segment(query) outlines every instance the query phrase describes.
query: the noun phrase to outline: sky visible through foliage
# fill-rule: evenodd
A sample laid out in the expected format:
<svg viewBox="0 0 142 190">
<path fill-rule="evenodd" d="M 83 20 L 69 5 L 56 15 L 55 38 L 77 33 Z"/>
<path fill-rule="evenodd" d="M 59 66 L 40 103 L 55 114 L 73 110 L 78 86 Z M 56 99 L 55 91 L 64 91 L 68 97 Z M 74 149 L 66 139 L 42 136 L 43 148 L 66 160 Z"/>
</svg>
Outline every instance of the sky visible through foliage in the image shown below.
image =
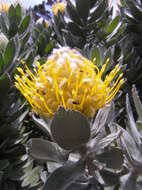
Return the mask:
<svg viewBox="0 0 142 190">
<path fill-rule="evenodd" d="M 27 8 L 35 6 L 33 5 L 38 5 L 44 1 L 42 0 L 18 0 L 22 2 L 26 9 Z M 118 3 L 121 1 L 117 0 L 110 0 L 112 6 L 113 5 L 114 6 L 113 13 L 113 17 L 114 17 L 116 12 L 117 12 L 118 9 L 117 4 Z M 0 0 L 0 1 L 5 2 L 11 3 L 15 0 Z"/>
<path fill-rule="evenodd" d="M 33 7 L 34 5 L 38 5 L 38 4 L 42 3 L 43 0 L 21 0 L 21 1 L 24 5 L 26 8 Z M 1 0 L 2 2 L 6 2 L 10 3 L 13 1 L 9 0 Z"/>
</svg>

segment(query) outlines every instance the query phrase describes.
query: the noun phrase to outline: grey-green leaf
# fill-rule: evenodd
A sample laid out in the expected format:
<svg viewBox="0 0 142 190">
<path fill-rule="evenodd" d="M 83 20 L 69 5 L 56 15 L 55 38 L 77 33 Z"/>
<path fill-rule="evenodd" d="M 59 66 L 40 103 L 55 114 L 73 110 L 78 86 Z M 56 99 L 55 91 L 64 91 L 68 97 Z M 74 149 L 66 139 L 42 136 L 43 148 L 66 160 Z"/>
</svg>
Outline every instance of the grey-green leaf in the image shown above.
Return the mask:
<svg viewBox="0 0 142 190">
<path fill-rule="evenodd" d="M 70 110 L 66 110 L 63 108 L 61 106 L 55 114 L 51 124 L 51 131 L 53 138 L 57 143 L 58 145 L 67 150 L 73 149 L 78 147 L 83 144 L 87 143 L 90 137 L 90 125 L 88 120 L 84 115 L 77 111 Z"/>
<path fill-rule="evenodd" d="M 138 160 L 137 158 L 139 157 L 139 152 L 135 142 L 131 135 L 124 129 L 118 125 L 119 124 L 114 123 L 113 127 L 117 129 L 115 130 L 121 130 L 122 132 L 122 136 L 120 137 L 121 139 L 120 143 L 123 149 L 124 150 L 127 157 L 127 158 L 132 165 L 133 165 L 137 164 L 132 162 L 137 159 Z"/>
<path fill-rule="evenodd" d="M 123 176 L 121 181 L 122 185 L 122 189 L 125 190 L 137 190 L 136 185 L 137 176 L 136 173 L 132 172 L 128 173 L 127 175 Z"/>
<path fill-rule="evenodd" d="M 51 136 L 50 127 L 49 126 L 50 124 L 42 118 L 38 118 L 33 114 L 32 113 L 32 118 L 36 125 L 50 138 Z"/>
<path fill-rule="evenodd" d="M 107 136 L 103 138 L 98 142 L 94 148 L 96 149 L 93 149 L 97 152 L 101 151 L 101 149 L 103 149 L 107 147 L 112 143 L 119 138 L 122 132 L 120 129 L 118 132 L 116 132 L 112 133 Z"/>
<path fill-rule="evenodd" d="M 128 118 L 129 126 L 128 124 L 131 134 L 133 137 L 138 146 L 141 144 L 140 136 L 137 129 L 135 120 L 134 119 L 131 106 L 129 100 L 128 94 L 127 93 L 126 100 L 126 109 Z"/>
<path fill-rule="evenodd" d="M 68 163 L 54 171 L 48 178 L 42 190 L 64 190 L 71 184 L 80 177 L 83 173 L 85 169 L 85 164 L 84 160 L 81 160 L 75 163 Z"/>
<path fill-rule="evenodd" d="M 124 157 L 123 158 L 123 153 L 121 149 L 112 147 L 110 150 L 105 151 L 101 154 L 97 155 L 96 157 L 99 161 L 100 162 L 104 163 L 107 168 L 112 168 L 110 169 L 118 170 L 122 169 Z"/>
<path fill-rule="evenodd" d="M 135 85 L 133 85 L 132 92 L 133 98 L 137 112 L 139 119 L 138 120 L 142 121 L 142 104 L 138 95 L 137 89 L 136 89 Z"/>
<path fill-rule="evenodd" d="M 107 106 L 99 110 L 97 114 L 94 122 L 92 128 L 91 126 L 92 133 L 92 137 L 96 136 L 105 125 L 107 121 L 109 115 L 110 109 L 111 111 L 111 106 Z"/>
<path fill-rule="evenodd" d="M 101 170 L 100 173 L 106 185 L 113 186 L 114 186 L 114 185 L 119 183 L 119 175 L 117 173 L 113 172 L 110 170 L 108 170 L 104 168 L 104 169 Z M 115 189 L 116 188 L 112 189 L 115 190 Z"/>
<path fill-rule="evenodd" d="M 33 158 L 39 160 L 44 161 L 48 161 L 61 162 L 66 161 L 67 156 L 63 155 L 55 143 L 45 140 L 36 138 L 32 138 L 34 139 L 30 139 L 27 144 L 28 150 L 29 155 Z"/>
</svg>

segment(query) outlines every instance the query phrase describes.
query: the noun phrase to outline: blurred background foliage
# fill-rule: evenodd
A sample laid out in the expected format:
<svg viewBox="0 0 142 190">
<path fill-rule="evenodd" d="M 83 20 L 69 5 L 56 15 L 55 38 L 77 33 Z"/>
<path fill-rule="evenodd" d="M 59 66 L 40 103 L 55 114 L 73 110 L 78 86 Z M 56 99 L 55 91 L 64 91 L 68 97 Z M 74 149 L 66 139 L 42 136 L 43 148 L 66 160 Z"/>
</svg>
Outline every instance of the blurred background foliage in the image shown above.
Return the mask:
<svg viewBox="0 0 142 190">
<path fill-rule="evenodd" d="M 142 2 L 138 0 L 109 1 L 103 0 L 70 0 L 66 1 L 66 7 L 63 13 L 59 11 L 55 16 L 52 11 L 52 5 L 57 1 L 49 0 L 28 9 L 26 8 L 24 2 L 17 1 L 5 8 L 0 5 L 0 189 L 7 190 L 52 190 L 56 189 L 61 190 L 118 190 L 122 189 L 127 190 L 138 190 L 142 189 L 142 167 L 141 133 L 142 127 L 142 107 L 141 103 L 142 89 L 142 39 L 141 35 L 142 27 Z M 110 62 L 106 71 L 105 76 L 118 62 L 122 67 L 126 81 L 120 92 L 110 107 L 99 110 L 94 119 L 87 125 L 91 125 L 90 138 L 84 147 L 80 146 L 80 141 L 78 150 L 72 148 L 69 152 L 52 140 L 52 133 L 49 126 L 58 125 L 58 118 L 55 114 L 52 123 L 32 113 L 27 103 L 16 90 L 14 86 L 14 78 L 17 66 L 25 67 L 24 62 L 33 70 L 37 59 L 41 64 L 45 61 L 55 47 L 67 46 L 75 48 L 85 56 L 93 61 L 95 59 L 98 67 L 101 68 L 105 61 L 109 58 Z M 78 160 L 78 153 L 84 158 L 84 160 Z M 66 116 L 65 110 L 59 110 L 59 115 L 63 112 Z M 80 131 L 83 136 L 85 132 Z M 74 130 L 72 135 L 76 135 Z"/>
</svg>

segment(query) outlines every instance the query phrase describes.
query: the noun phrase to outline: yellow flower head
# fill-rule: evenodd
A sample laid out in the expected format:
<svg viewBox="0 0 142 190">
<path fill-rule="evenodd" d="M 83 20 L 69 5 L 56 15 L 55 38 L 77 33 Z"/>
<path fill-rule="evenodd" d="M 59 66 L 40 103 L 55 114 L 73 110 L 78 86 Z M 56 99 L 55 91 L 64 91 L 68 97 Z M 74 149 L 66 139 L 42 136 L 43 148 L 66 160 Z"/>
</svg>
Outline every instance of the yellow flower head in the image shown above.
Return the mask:
<svg viewBox="0 0 142 190">
<path fill-rule="evenodd" d="M 0 13 L 3 12 L 8 13 L 9 8 L 9 4 L 7 3 L 2 3 L 0 0 Z"/>
<path fill-rule="evenodd" d="M 46 63 L 41 66 L 38 62 L 33 74 L 25 64 L 25 72 L 19 67 L 17 70 L 19 71 L 20 75 L 15 76 L 16 81 L 15 84 L 16 86 L 30 103 L 34 111 L 39 114 L 46 117 L 52 117 L 57 110 L 60 105 L 67 109 L 77 110 L 89 117 L 93 117 L 96 111 L 104 106 L 110 102 L 114 97 L 123 83 L 124 80 L 121 73 L 117 78 L 116 76 L 120 70 L 120 66 L 118 64 L 105 78 L 103 82 L 102 77 L 105 70 L 107 64 L 109 61 L 108 59 L 100 71 L 95 64 L 81 55 L 80 53 L 73 49 L 67 47 L 63 47 L 59 49 L 54 49 L 52 55 L 48 58 Z M 116 79 L 113 86 L 110 84 L 115 77 Z"/>
<path fill-rule="evenodd" d="M 60 11 L 60 13 L 64 13 L 65 7 L 66 7 L 66 3 L 64 2 L 56 2 L 58 3 L 54 3 L 52 6 L 52 8 L 53 14 L 57 16 L 58 15 L 58 11 Z"/>
</svg>

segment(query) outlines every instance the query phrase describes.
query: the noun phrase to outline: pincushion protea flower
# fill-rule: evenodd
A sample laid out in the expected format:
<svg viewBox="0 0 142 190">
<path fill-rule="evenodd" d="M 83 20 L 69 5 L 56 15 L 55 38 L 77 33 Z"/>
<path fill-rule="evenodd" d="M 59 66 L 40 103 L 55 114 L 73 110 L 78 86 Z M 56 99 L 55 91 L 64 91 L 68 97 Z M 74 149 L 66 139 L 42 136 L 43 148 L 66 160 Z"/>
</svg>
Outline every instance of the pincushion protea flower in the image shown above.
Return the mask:
<svg viewBox="0 0 142 190">
<path fill-rule="evenodd" d="M 25 72 L 21 67 L 17 68 L 20 74 L 15 76 L 16 81 L 15 84 L 16 86 L 30 103 L 32 107 L 35 112 L 46 117 L 52 117 L 57 110 L 60 105 L 67 109 L 77 110 L 89 117 L 93 117 L 96 111 L 100 108 L 111 102 L 114 97 L 125 80 L 122 78 L 123 74 L 119 74 L 112 87 L 110 83 L 114 80 L 114 79 L 120 70 L 120 66 L 118 64 L 105 78 L 103 82 L 102 77 L 109 59 L 106 62 L 100 71 L 95 64 L 81 55 L 80 53 L 73 49 L 67 47 L 63 47 L 59 49 L 54 49 L 52 55 L 50 56 L 45 64 L 41 65 L 38 62 L 35 71 L 34 75 L 25 64 Z"/>
<path fill-rule="evenodd" d="M 52 8 L 53 14 L 57 16 L 59 10 L 61 14 L 62 13 L 63 13 L 65 9 L 66 5 L 66 3 L 64 2 L 60 2 L 58 0 L 56 4 L 55 2 L 52 6 Z"/>
<path fill-rule="evenodd" d="M 0 13 L 3 12 L 8 13 L 9 8 L 9 4 L 7 3 L 2 3 L 0 0 Z"/>
</svg>

